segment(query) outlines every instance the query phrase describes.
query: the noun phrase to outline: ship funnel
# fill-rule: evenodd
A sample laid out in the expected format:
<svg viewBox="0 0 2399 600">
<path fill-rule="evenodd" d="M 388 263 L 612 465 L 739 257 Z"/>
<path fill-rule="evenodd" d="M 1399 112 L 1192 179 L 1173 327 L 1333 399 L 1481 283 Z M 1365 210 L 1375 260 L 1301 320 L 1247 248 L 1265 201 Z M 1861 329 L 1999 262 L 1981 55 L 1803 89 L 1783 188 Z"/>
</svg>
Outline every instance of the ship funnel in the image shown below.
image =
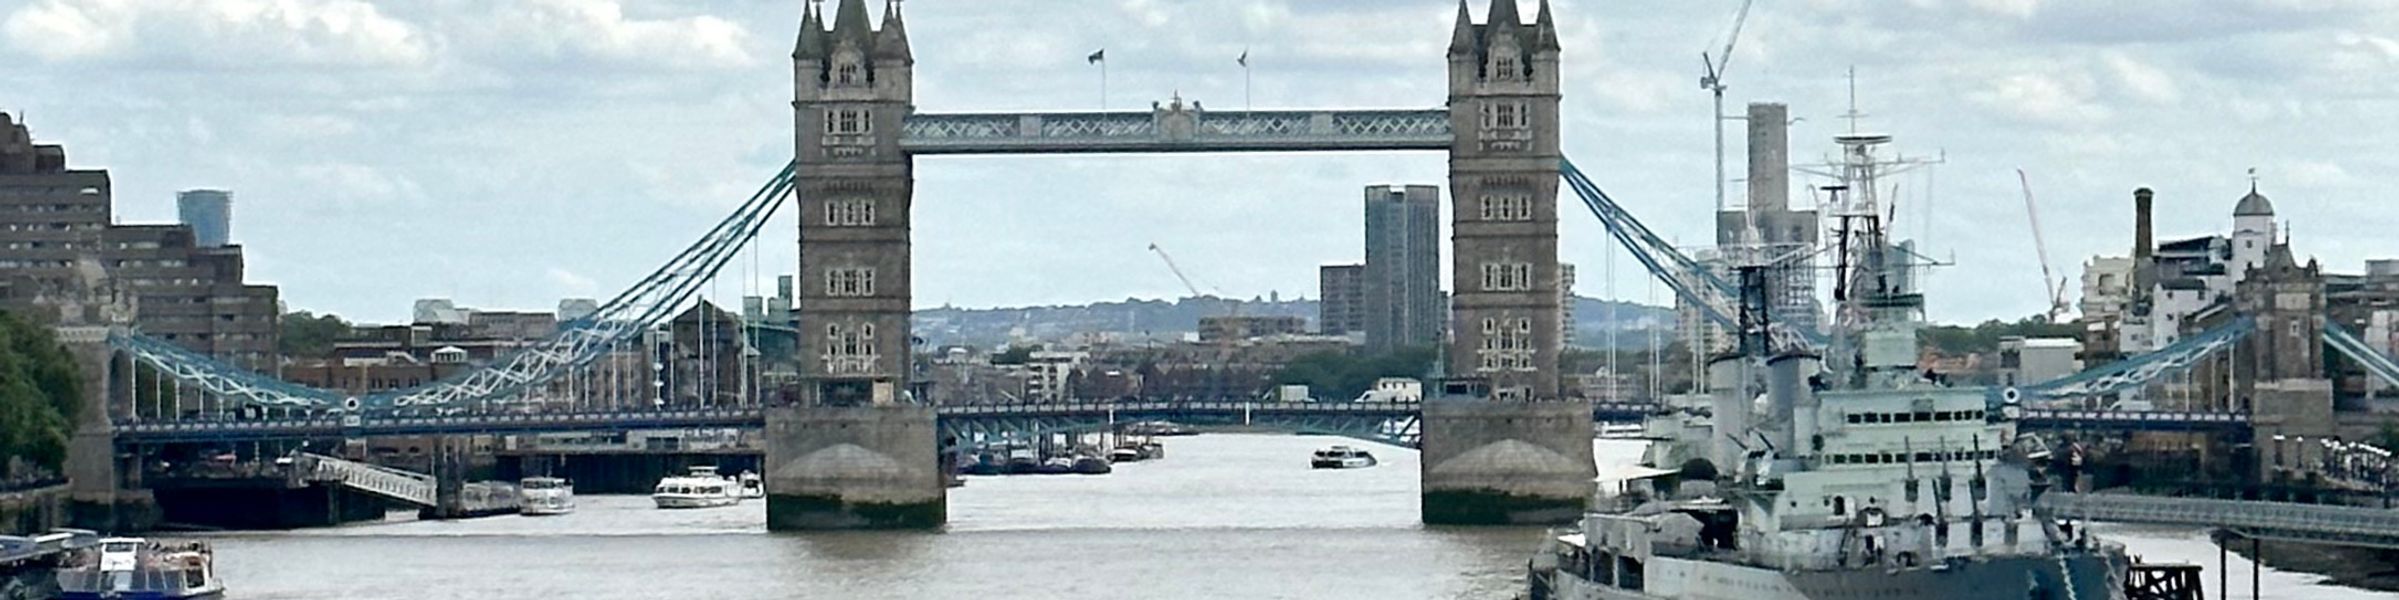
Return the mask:
<svg viewBox="0 0 2399 600">
<path fill-rule="evenodd" d="M 1820 402 L 1809 380 L 1820 371 L 1820 359 L 1812 354 L 1800 353 L 1785 353 L 1767 361 L 1767 388 L 1770 410 L 1769 421 L 1775 425 L 1774 432 L 1770 434 L 1783 450 L 1782 456 L 1794 458 L 1813 455 L 1819 444 L 1816 438 L 1819 430 L 1816 415 Z"/>
<path fill-rule="evenodd" d="M 1752 375 L 1748 356 L 1724 355 L 1710 361 L 1706 371 L 1711 401 L 1711 460 L 1719 466 L 1720 477 L 1733 476 L 1747 463 L 1746 454 L 1753 442 L 1749 433 L 1753 410 L 1749 379 Z"/>
</svg>

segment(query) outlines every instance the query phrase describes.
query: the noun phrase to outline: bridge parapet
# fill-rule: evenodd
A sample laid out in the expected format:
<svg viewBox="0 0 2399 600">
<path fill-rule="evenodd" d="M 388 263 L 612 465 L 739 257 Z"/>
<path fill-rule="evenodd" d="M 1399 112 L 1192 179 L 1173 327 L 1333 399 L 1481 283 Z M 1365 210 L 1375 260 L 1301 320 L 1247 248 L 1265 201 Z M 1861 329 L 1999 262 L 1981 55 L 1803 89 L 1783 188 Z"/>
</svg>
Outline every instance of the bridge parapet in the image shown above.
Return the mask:
<svg viewBox="0 0 2399 600">
<path fill-rule="evenodd" d="M 914 114 L 905 117 L 901 146 L 913 154 L 981 154 L 1363 150 L 1443 150 L 1453 143 L 1448 109 L 1398 110 L 1328 110 L 1206 111 L 1177 104 L 1148 111 L 1096 112 Z"/>
</svg>

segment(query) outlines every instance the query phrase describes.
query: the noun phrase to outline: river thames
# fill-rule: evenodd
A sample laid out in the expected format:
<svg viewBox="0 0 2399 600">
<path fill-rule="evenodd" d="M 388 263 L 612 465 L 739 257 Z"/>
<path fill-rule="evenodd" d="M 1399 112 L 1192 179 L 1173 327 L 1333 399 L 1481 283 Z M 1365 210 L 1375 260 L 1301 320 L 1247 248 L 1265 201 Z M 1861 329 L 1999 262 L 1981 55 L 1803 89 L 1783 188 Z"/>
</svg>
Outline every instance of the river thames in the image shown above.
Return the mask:
<svg viewBox="0 0 2399 600">
<path fill-rule="evenodd" d="M 977 477 L 950 492 L 949 526 L 940 532 L 766 534 L 762 501 L 718 509 L 661 511 L 639 496 L 583 496 L 574 514 L 552 517 L 509 516 L 458 522 L 385 522 L 307 531 L 211 535 L 231 599 L 627 598 L 1080 598 L 1505 599 L 1520 593 L 1525 563 L 1543 532 L 1537 528 L 1442 528 L 1418 523 L 1417 454 L 1411 450 L 1369 445 L 1383 464 L 1359 470 L 1311 470 L 1307 454 L 1337 438 L 1223 434 L 1167 439 L 1167 459 L 1119 466 L 1112 475 Z M 2199 530 L 2100 528 L 2151 561 L 2190 561 L 2208 566 L 2207 585 L 2214 587 L 2216 552 Z M 2319 576 L 2267 570 L 2263 597 L 2312 600 L 2389 598 L 2393 595 L 2318 584 Z M 1629 463 L 1639 452 L 1633 443 L 1601 442 L 1602 463 Z M 2247 598 L 2248 564 L 2235 555 L 2231 587 Z"/>
</svg>

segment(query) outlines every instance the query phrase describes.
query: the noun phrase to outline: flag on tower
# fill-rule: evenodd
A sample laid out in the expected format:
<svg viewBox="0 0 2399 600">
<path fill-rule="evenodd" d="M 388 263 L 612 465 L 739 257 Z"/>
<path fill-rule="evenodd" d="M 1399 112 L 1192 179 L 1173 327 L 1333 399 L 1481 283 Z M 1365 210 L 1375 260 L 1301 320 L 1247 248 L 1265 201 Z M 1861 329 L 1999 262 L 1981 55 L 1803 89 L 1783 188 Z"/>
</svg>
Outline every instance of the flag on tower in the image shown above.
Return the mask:
<svg viewBox="0 0 2399 600">
<path fill-rule="evenodd" d="M 1087 56 L 1087 64 L 1096 63 L 1100 63 L 1104 61 L 1104 49 L 1100 49 L 1092 53 Z"/>
<path fill-rule="evenodd" d="M 1247 62 L 1248 50 L 1245 48 L 1237 59 L 1238 64 L 1246 68 L 1248 66 Z"/>
</svg>

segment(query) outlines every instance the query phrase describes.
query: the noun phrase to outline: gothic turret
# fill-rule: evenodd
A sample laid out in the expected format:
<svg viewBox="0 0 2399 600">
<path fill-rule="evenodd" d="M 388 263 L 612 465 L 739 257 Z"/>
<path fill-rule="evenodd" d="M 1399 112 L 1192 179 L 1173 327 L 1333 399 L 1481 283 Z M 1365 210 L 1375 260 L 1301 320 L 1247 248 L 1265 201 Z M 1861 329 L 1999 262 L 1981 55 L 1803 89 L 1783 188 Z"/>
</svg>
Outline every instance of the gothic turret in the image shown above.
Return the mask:
<svg viewBox="0 0 2399 600">
<path fill-rule="evenodd" d="M 873 33 L 864 0 L 840 0 L 832 30 L 835 45 L 855 44 L 854 48 L 865 49 L 873 43 Z"/>
<path fill-rule="evenodd" d="M 1450 55 L 1454 57 L 1461 55 L 1474 53 L 1478 45 L 1478 37 L 1475 25 L 1472 20 L 1466 0 L 1459 0 L 1455 26 L 1449 50 Z"/>
<path fill-rule="evenodd" d="M 1535 51 L 1540 52 L 1555 52 L 1561 49 L 1555 25 L 1550 6 L 1549 0 L 1540 0 L 1536 22 L 1536 38 Z"/>
<path fill-rule="evenodd" d="M 812 0 L 804 6 L 804 12 L 792 57 L 798 61 L 821 61 L 827 57 L 827 41 L 817 2 Z"/>
<path fill-rule="evenodd" d="M 885 10 L 883 22 L 875 38 L 873 56 L 879 60 L 895 60 L 912 62 L 910 46 L 904 26 L 899 0 L 888 0 Z"/>
</svg>

